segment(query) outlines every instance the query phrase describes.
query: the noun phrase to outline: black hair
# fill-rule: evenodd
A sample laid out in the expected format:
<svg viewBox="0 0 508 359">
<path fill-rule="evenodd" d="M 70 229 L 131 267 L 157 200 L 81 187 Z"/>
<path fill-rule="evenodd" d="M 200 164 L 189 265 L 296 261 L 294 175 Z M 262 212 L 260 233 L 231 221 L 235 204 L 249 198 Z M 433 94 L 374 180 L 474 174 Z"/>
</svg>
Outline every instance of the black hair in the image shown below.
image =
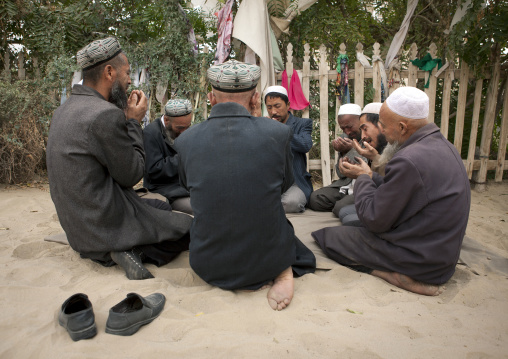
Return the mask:
<svg viewBox="0 0 508 359">
<path fill-rule="evenodd" d="M 99 81 L 106 66 L 109 65 L 116 69 L 126 63 L 124 57 L 119 55 L 124 54 L 122 50 L 118 54 L 111 59 L 103 63 L 100 63 L 92 67 L 82 71 L 83 81 L 89 82 L 95 85 Z"/>
<path fill-rule="evenodd" d="M 372 123 L 373 125 L 377 126 L 379 121 L 379 114 L 367 113 L 362 113 L 360 116 L 360 117 L 365 115 L 366 117 L 367 115 L 366 119 L 367 121 Z"/>
<path fill-rule="evenodd" d="M 265 97 L 265 105 L 266 103 L 266 99 L 269 97 L 279 98 L 283 100 L 288 106 L 289 101 L 288 97 L 286 95 L 276 92 L 269 92 L 271 93 L 267 93 Z"/>
</svg>

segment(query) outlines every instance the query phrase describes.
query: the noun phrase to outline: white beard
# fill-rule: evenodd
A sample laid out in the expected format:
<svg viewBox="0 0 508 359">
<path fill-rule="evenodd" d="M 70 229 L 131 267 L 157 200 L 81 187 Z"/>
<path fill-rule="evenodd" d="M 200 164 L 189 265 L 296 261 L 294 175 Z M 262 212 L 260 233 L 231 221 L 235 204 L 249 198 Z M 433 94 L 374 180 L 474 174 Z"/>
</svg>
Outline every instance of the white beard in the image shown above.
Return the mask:
<svg viewBox="0 0 508 359">
<path fill-rule="evenodd" d="M 378 164 L 380 167 L 384 167 L 393 157 L 399 150 L 401 146 L 398 141 L 395 141 L 395 142 L 391 144 L 389 143 L 387 144 L 382 153 L 379 159 Z"/>
</svg>

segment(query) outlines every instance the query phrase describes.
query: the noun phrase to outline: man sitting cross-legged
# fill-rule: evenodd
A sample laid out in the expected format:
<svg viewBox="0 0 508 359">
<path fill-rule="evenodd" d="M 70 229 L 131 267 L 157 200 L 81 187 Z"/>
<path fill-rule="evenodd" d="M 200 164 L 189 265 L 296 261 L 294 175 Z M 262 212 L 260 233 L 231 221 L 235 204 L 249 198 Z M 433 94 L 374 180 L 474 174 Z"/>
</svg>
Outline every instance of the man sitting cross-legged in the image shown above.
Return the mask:
<svg viewBox="0 0 508 359">
<path fill-rule="evenodd" d="M 295 235 L 293 227 L 287 219 L 281 201 L 281 196 L 293 183 L 290 127 L 264 117 L 254 117 L 250 113 L 258 113 L 260 104 L 259 95 L 255 88 L 260 76 L 260 67 L 232 60 L 208 69 L 207 76 L 212 85 L 212 92 L 208 95 L 212 108 L 208 119 L 184 132 L 175 142 L 180 158 L 180 181 L 190 192 L 194 220 L 191 227 L 190 266 L 206 282 L 224 289 L 258 289 L 274 281 L 267 295 L 270 306 L 275 310 L 282 310 L 288 306 L 293 296 L 293 274 L 300 276 L 315 270 L 315 256 Z"/>
<path fill-rule="evenodd" d="M 61 224 L 66 234 L 70 246 L 85 258 L 89 258 L 106 266 L 118 264 L 124 269 L 129 279 L 146 279 L 154 277 L 143 265 L 143 260 L 160 266 L 167 263 L 188 247 L 188 233 L 192 218 L 185 214 L 173 212 L 166 202 L 155 200 L 145 200 L 139 197 L 132 187 L 142 179 L 145 165 L 145 154 L 140 123 L 146 113 L 147 99 L 143 92 L 134 90 L 128 99 L 126 92 L 131 80 L 129 75 L 130 65 L 116 38 L 106 38 L 91 43 L 77 53 L 78 64 L 83 68 L 84 85 L 75 85 L 69 99 L 55 111 L 51 124 L 47 148 L 47 166 L 51 195 Z"/>
<path fill-rule="evenodd" d="M 426 295 L 438 295 L 441 290 L 439 286 L 449 280 L 454 272 L 468 220 L 470 204 L 470 190 L 468 178 L 461 158 L 454 146 L 445 139 L 436 125 L 428 122 L 429 98 L 424 92 L 412 87 L 401 87 L 393 92 L 381 107 L 379 121 L 387 141 L 397 147 L 397 152 L 386 165 L 384 177 L 374 173 L 364 161 L 354 164 L 340 161 L 340 169 L 357 179 L 354 187 L 356 211 L 364 227 L 343 226 L 324 228 L 311 234 L 328 256 L 341 264 L 379 277 L 394 285 L 413 292 Z"/>
</svg>

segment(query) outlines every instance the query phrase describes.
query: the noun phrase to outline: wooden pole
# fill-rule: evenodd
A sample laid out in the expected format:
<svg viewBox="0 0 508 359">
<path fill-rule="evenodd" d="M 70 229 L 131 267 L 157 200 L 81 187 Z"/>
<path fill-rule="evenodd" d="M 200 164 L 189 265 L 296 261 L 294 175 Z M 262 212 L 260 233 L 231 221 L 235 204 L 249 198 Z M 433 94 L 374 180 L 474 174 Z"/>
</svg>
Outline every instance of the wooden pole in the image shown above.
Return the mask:
<svg viewBox="0 0 508 359">
<path fill-rule="evenodd" d="M 444 80 L 442 101 L 441 124 L 441 132 L 445 138 L 448 138 L 449 125 L 450 107 L 451 90 L 452 82 L 454 75 L 454 66 L 453 62 L 450 62 L 448 67 L 445 72 L 445 76 Z"/>
<path fill-rule="evenodd" d="M 425 83 L 429 82 L 429 87 L 425 89 L 425 91 L 429 98 L 429 114 L 428 118 L 429 122 L 435 122 L 435 108 L 436 96 L 437 78 L 433 75 L 437 72 L 437 67 L 433 69 L 431 74 L 426 73 L 425 78 Z M 428 51 L 433 59 L 437 57 L 437 47 L 435 43 L 431 43 L 429 47 L 429 51 Z"/>
<path fill-rule="evenodd" d="M 495 182 L 502 182 L 506 154 L 506 150 L 508 133 L 508 82 L 507 80 L 504 92 L 503 111 L 501 127 L 500 132 L 500 137 L 498 150 L 496 171 L 495 178 Z"/>
<path fill-rule="evenodd" d="M 417 82 L 418 78 L 417 79 L 418 73 L 418 67 L 409 62 L 408 69 L 408 86 L 415 87 L 416 87 Z M 418 49 L 416 43 L 413 43 L 410 48 L 410 51 L 409 56 L 410 60 L 415 60 L 417 56 Z"/>
<path fill-rule="evenodd" d="M 374 61 L 373 59 L 372 63 L 373 69 L 373 83 L 374 93 L 373 102 L 381 102 L 381 76 L 380 67 L 381 65 L 380 61 Z M 374 51 L 373 52 L 373 58 L 376 58 L 376 56 L 380 56 L 380 45 L 377 41 L 373 46 Z M 363 105 L 359 106 L 363 108 Z M 386 88 L 385 91 L 387 90 Z"/>
<path fill-rule="evenodd" d="M 457 101 L 457 111 L 455 129 L 454 144 L 458 152 L 461 153 L 463 137 L 464 125 L 465 113 L 466 107 L 467 93 L 469 74 L 469 68 L 468 64 L 464 60 L 461 63 L 460 77 L 459 84 L 459 91 Z"/>
<path fill-rule="evenodd" d="M 328 118 L 328 69 L 326 49 L 325 45 L 323 43 L 319 49 L 320 53 L 319 72 L 320 94 L 320 131 L 321 153 L 321 162 L 322 170 L 323 186 L 327 186 L 331 184 L 330 161 L 329 139 Z"/>
<path fill-rule="evenodd" d="M 467 159 L 466 164 L 466 169 L 469 179 L 472 179 L 474 160 L 476 145 L 477 135 L 478 131 L 479 117 L 481 106 L 481 99 L 482 93 L 483 79 L 478 79 L 476 82 L 474 102 L 473 109 L 473 113 L 469 146 Z"/>
<path fill-rule="evenodd" d="M 493 129 L 495 120 L 495 110 L 499 86 L 500 72 L 500 51 L 499 44 L 496 44 L 493 50 L 494 54 L 494 61 L 491 78 L 487 92 L 485 111 L 480 150 L 480 169 L 476 178 L 477 183 L 475 187 L 477 191 L 482 192 L 486 190 L 487 167 L 493 133 Z"/>
<path fill-rule="evenodd" d="M 355 65 L 354 74 L 355 72 L 354 85 L 355 83 L 354 90 L 355 95 L 354 99 L 354 103 L 358 104 L 362 109 L 364 106 L 364 82 L 365 70 L 362 64 L 356 60 Z M 363 44 L 358 43 L 356 47 L 357 52 L 363 53 Z M 344 47 L 345 50 L 345 44 Z"/>
</svg>

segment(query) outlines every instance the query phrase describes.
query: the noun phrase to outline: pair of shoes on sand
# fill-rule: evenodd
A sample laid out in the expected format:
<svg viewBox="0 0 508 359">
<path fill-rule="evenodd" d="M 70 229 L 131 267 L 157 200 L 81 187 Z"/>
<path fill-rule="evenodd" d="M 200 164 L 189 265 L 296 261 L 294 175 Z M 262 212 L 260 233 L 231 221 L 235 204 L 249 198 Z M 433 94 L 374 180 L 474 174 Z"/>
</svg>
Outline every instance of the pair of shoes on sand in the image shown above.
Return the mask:
<svg viewBox="0 0 508 359">
<path fill-rule="evenodd" d="M 128 279 L 133 280 L 140 280 L 149 279 L 154 277 L 144 266 L 142 260 L 144 259 L 144 255 L 142 251 L 137 248 L 134 248 L 128 251 L 110 252 L 110 255 L 113 261 L 125 270 Z"/>
<path fill-rule="evenodd" d="M 110 309 L 105 331 L 110 334 L 125 336 L 131 335 L 137 332 L 141 326 L 148 324 L 158 317 L 164 308 L 166 297 L 160 293 L 154 293 L 145 297 L 135 293 L 129 293 L 126 298 L 114 306 Z M 86 294 L 80 293 L 71 296 L 63 303 L 58 318 L 59 324 L 67 330 L 72 340 L 77 341 L 94 337 L 97 333 L 95 318 L 92 305 Z"/>
</svg>

